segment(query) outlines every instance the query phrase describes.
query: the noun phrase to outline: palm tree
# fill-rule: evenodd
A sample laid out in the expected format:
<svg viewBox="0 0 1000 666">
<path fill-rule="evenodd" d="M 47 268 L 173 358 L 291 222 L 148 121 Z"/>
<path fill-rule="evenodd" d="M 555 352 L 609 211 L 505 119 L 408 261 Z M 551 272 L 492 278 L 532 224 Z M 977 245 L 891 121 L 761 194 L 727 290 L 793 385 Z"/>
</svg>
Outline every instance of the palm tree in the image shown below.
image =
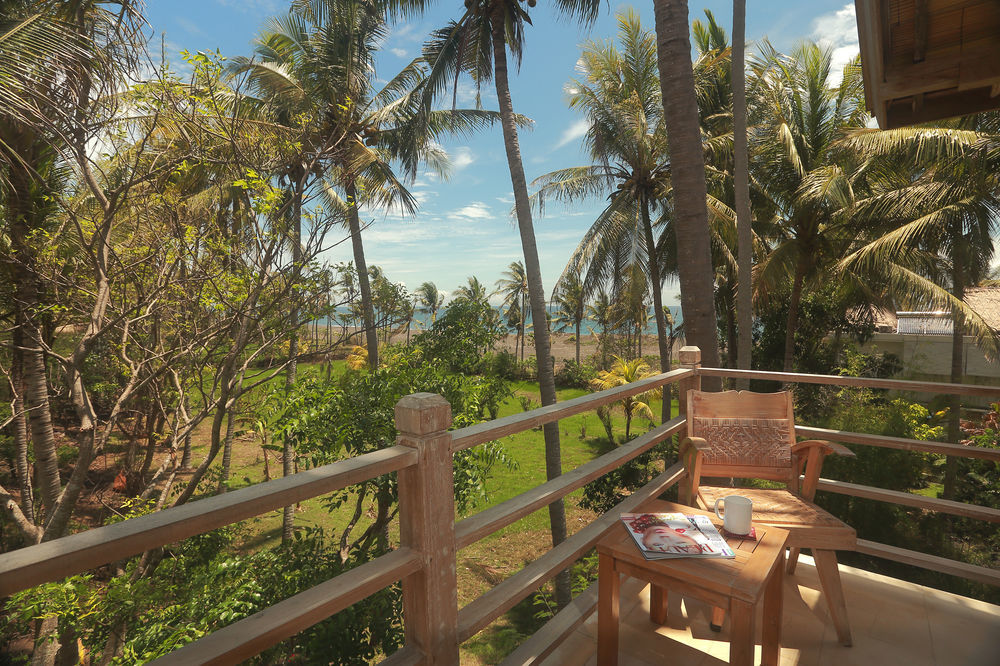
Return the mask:
<svg viewBox="0 0 1000 666">
<path fill-rule="evenodd" d="M 784 371 L 793 371 L 795 333 L 798 326 L 799 308 L 804 291 L 812 284 L 826 276 L 826 269 L 842 255 L 842 243 L 845 239 L 844 227 L 838 224 L 838 214 L 852 207 L 854 195 L 848 170 L 833 160 L 833 145 L 846 129 L 863 127 L 865 120 L 859 69 L 856 65 L 846 67 L 839 85 L 831 86 L 831 54 L 814 44 L 803 44 L 789 56 L 782 56 L 766 45 L 764 57 L 753 62 L 754 84 L 759 96 L 754 102 L 754 121 L 755 179 L 766 184 L 767 202 L 780 222 L 778 235 L 771 250 L 759 267 L 758 293 L 766 297 L 771 290 L 791 280 L 783 366 Z"/>
<path fill-rule="evenodd" d="M 524 361 L 524 345 L 526 328 L 527 302 L 529 295 L 528 283 L 523 262 L 515 261 L 510 264 L 507 271 L 503 273 L 504 277 L 496 282 L 496 292 L 504 297 L 502 304 L 508 313 L 516 311 L 520 318 L 517 324 L 517 333 L 521 341 L 521 360 Z M 517 342 L 515 339 L 515 351 Z"/>
<path fill-rule="evenodd" d="M 530 21 L 526 7 L 510 0 L 467 0 L 463 16 L 434 32 L 427 50 L 432 63 L 433 88 L 445 87 L 456 81 L 460 71 L 469 72 L 477 84 L 493 79 L 498 99 L 504 143 L 512 185 L 516 215 L 528 281 L 531 316 L 534 322 L 546 322 L 545 296 L 533 227 L 526 180 L 520 152 L 517 127 L 519 119 L 514 114 L 508 77 L 507 48 L 519 66 L 524 40 L 525 23 Z M 543 406 L 556 404 L 556 395 L 548 331 L 545 326 L 536 326 L 534 337 L 541 397 Z M 552 479 L 562 474 L 558 424 L 550 423 L 544 426 L 547 478 Z M 559 11 L 588 23 L 595 18 L 600 6 L 599 0 L 558 0 Z M 567 536 L 564 503 L 560 500 L 549 505 L 553 544 L 558 546 Z M 564 572 L 557 577 L 557 602 L 561 608 L 570 602 L 571 594 L 568 573 Z"/>
<path fill-rule="evenodd" d="M 657 39 L 657 60 L 671 163 L 671 177 L 674 194 L 673 204 L 678 243 L 678 277 L 681 289 L 682 308 L 688 341 L 700 347 L 704 364 L 708 366 L 718 366 L 719 360 L 713 292 L 711 249 L 706 202 L 705 170 L 697 103 L 690 57 L 691 49 L 688 33 L 687 0 L 653 0 Z"/>
<path fill-rule="evenodd" d="M 362 303 L 362 316 L 371 367 L 378 366 L 378 346 L 370 284 L 361 235 L 360 207 L 415 212 L 417 203 L 391 165 L 399 164 L 404 177 L 412 180 L 421 161 L 443 175 L 447 167 L 447 156 L 434 140 L 446 133 L 465 133 L 491 125 L 497 114 L 481 110 L 432 110 L 434 91 L 427 88 L 426 61 L 418 57 L 379 89 L 374 57 L 388 33 L 383 4 L 373 0 L 339 2 L 335 0 L 295 1 L 291 13 L 271 19 L 255 44 L 256 59 L 234 58 L 231 72 L 247 73 L 261 95 L 261 103 L 273 106 L 287 123 L 308 122 L 303 139 L 312 159 L 293 168 L 291 175 L 302 180 L 318 170 L 327 177 L 319 193 L 328 207 L 343 214 L 349 226 Z M 299 186 L 298 195 L 304 195 L 305 187 Z"/>
<path fill-rule="evenodd" d="M 486 303 L 491 294 L 487 293 L 485 286 L 480 282 L 476 276 L 468 276 L 466 285 L 462 285 L 455 290 L 454 295 L 455 300 L 470 302 Z"/>
<path fill-rule="evenodd" d="M 605 390 L 628 384 L 655 375 L 641 358 L 628 360 L 615 356 L 610 370 L 601 371 L 591 384 L 591 388 L 596 391 Z M 626 418 L 625 437 L 626 442 L 630 440 L 630 428 L 632 419 L 637 415 L 643 416 L 652 422 L 654 417 L 647 400 L 657 396 L 658 391 L 651 391 L 639 395 L 626 397 L 620 401 Z"/>
<path fill-rule="evenodd" d="M 986 114 L 957 123 L 958 127 L 914 128 L 884 131 L 856 129 L 838 144 L 855 152 L 864 164 L 864 181 L 855 185 L 869 195 L 859 198 L 852 212 L 859 223 L 876 229 L 875 237 L 840 261 L 840 269 L 861 272 L 874 282 L 890 285 L 897 301 L 910 306 L 915 299 L 952 310 L 953 331 L 950 382 L 961 383 L 964 375 L 964 335 L 971 333 L 990 359 L 1000 357 L 1000 336 L 963 301 L 965 289 L 988 277 L 995 250 L 993 240 L 1000 229 L 1000 181 L 996 148 L 1000 142 L 995 132 L 995 114 Z M 959 442 L 960 396 L 953 396 L 949 411 L 949 438 Z M 955 490 L 955 458 L 948 458 L 943 495 L 951 499 Z"/>
<path fill-rule="evenodd" d="M 571 326 L 575 328 L 575 359 L 578 366 L 581 361 L 580 355 L 581 349 L 581 329 L 582 323 L 586 316 L 587 305 L 585 292 L 579 273 L 572 273 L 558 281 L 553 299 L 559 308 L 555 314 L 554 326 L 561 331 Z"/>
<path fill-rule="evenodd" d="M 439 292 L 435 284 L 429 281 L 425 281 L 417 289 L 415 295 L 421 306 L 421 311 L 430 313 L 432 325 L 436 320 L 436 315 L 443 303 L 445 297 L 444 293 Z"/>
<path fill-rule="evenodd" d="M 586 284 L 592 290 L 597 282 L 618 277 L 622 260 L 630 267 L 640 265 L 648 278 L 656 315 L 658 348 L 663 372 L 669 368 L 666 343 L 666 325 L 662 315 L 662 279 L 650 214 L 669 191 L 669 164 L 656 66 L 655 35 L 642 29 L 637 13 L 630 9 L 618 14 L 620 51 L 615 44 L 591 42 L 585 44 L 578 66 L 586 75 L 583 80 L 570 81 L 570 106 L 584 111 L 591 125 L 585 138 L 595 165 L 554 171 L 535 180 L 540 189 L 536 196 L 540 209 L 548 195 L 567 201 L 611 191 L 608 205 L 588 231 L 574 252 L 565 272 L 587 270 Z"/>
<path fill-rule="evenodd" d="M 607 359 L 608 337 L 611 333 L 614 319 L 613 302 L 605 289 L 601 286 L 594 295 L 590 304 L 587 305 L 587 316 L 597 324 L 600 329 L 599 333 L 590 328 L 592 334 L 598 335 L 601 354 L 601 365 L 602 369 L 607 367 Z"/>
</svg>

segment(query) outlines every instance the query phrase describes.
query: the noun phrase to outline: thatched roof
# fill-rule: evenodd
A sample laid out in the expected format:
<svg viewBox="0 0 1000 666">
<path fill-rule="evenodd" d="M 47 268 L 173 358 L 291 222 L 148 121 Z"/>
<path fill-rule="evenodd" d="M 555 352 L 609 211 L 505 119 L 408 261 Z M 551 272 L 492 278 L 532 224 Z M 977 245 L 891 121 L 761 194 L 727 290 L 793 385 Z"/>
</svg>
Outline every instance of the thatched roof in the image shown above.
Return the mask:
<svg viewBox="0 0 1000 666">
<path fill-rule="evenodd" d="M 965 302 L 982 317 L 993 330 L 1000 330 L 1000 287 L 977 287 L 965 289 Z"/>
<path fill-rule="evenodd" d="M 855 0 L 867 106 L 883 130 L 1000 108 L 1000 3 L 995 0 Z"/>
</svg>

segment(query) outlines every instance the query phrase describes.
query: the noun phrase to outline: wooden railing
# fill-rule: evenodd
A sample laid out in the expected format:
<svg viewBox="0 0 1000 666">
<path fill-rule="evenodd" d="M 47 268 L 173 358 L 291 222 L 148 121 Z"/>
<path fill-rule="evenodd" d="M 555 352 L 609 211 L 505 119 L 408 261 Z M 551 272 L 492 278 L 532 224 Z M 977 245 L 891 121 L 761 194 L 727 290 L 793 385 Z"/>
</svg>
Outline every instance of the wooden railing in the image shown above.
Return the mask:
<svg viewBox="0 0 1000 666">
<path fill-rule="evenodd" d="M 461 609 L 457 607 L 456 552 L 564 496 L 639 455 L 687 427 L 684 413 L 592 461 L 511 499 L 455 523 L 452 453 L 678 382 L 681 394 L 700 385 L 701 377 L 750 378 L 986 396 L 1000 398 L 1000 389 L 990 387 L 701 368 L 696 347 L 681 350 L 681 368 L 635 383 L 450 432 L 450 405 L 438 395 L 418 394 L 405 397 L 396 406 L 397 446 L 127 521 L 0 555 L 0 598 L 44 582 L 53 581 L 392 472 L 398 472 L 400 545 L 396 550 L 213 633 L 154 662 L 158 664 L 235 663 L 248 658 L 396 582 L 402 584 L 405 646 L 382 663 L 389 664 L 458 664 L 458 644 L 468 639 L 590 550 L 619 515 L 664 492 L 685 476 L 681 464 L 673 465 L 610 511 Z M 1000 510 L 824 479 L 819 489 L 1000 523 Z M 797 434 L 851 443 L 1000 461 L 999 450 L 802 427 Z M 507 663 L 532 663 L 593 612 L 595 595 L 591 589 L 512 655 Z M 1000 572 L 868 541 L 859 541 L 858 551 L 998 585 Z"/>
</svg>

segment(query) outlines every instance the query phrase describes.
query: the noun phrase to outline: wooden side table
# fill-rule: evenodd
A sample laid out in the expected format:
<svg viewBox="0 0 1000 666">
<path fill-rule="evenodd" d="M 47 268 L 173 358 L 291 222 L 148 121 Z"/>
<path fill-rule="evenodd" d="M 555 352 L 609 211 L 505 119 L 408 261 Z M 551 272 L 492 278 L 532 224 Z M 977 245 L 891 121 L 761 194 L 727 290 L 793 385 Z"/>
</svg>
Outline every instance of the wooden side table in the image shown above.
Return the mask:
<svg viewBox="0 0 1000 666">
<path fill-rule="evenodd" d="M 665 623 L 667 591 L 672 591 L 731 611 L 730 666 L 751 666 L 754 654 L 755 606 L 763 602 L 762 661 L 765 666 L 777 666 L 779 658 L 782 608 L 782 577 L 787 530 L 755 524 L 758 540 L 726 539 L 736 555 L 735 559 L 709 558 L 684 558 L 650 561 L 645 559 L 623 525 L 616 526 L 596 545 L 599 556 L 598 648 L 597 663 L 603 666 L 612 666 L 618 663 L 619 641 L 619 597 L 620 573 L 651 582 L 651 620 L 659 625 Z M 637 512 L 659 513 L 670 512 L 710 515 L 718 526 L 714 514 L 669 502 L 653 501 L 642 506 Z"/>
</svg>

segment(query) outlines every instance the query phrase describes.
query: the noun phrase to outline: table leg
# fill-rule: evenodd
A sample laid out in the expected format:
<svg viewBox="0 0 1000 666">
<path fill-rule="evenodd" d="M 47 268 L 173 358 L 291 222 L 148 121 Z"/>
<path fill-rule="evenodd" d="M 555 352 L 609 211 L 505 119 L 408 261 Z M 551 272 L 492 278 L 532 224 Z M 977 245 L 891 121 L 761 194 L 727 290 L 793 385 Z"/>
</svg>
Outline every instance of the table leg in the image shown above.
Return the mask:
<svg viewBox="0 0 1000 666">
<path fill-rule="evenodd" d="M 783 558 L 779 558 L 764 591 L 763 606 L 762 649 L 762 666 L 778 666 L 780 657 L 783 599 Z"/>
<path fill-rule="evenodd" d="M 614 559 L 611 555 L 599 554 L 599 592 L 598 615 L 598 638 L 597 661 L 600 665 L 616 666 L 618 662 L 619 614 L 619 574 L 615 569 Z"/>
<path fill-rule="evenodd" d="M 723 623 L 724 623 L 726 614 L 726 609 L 722 607 L 713 607 L 710 624 L 710 629 L 715 632 L 721 632 Z"/>
<path fill-rule="evenodd" d="M 752 666 L 754 655 L 754 638 L 755 628 L 754 605 L 733 599 L 730 605 L 730 666 Z"/>
<path fill-rule="evenodd" d="M 668 599 L 667 590 L 655 584 L 650 584 L 650 618 L 651 622 L 658 625 L 662 625 L 666 624 L 667 614 L 667 605 Z"/>
</svg>

